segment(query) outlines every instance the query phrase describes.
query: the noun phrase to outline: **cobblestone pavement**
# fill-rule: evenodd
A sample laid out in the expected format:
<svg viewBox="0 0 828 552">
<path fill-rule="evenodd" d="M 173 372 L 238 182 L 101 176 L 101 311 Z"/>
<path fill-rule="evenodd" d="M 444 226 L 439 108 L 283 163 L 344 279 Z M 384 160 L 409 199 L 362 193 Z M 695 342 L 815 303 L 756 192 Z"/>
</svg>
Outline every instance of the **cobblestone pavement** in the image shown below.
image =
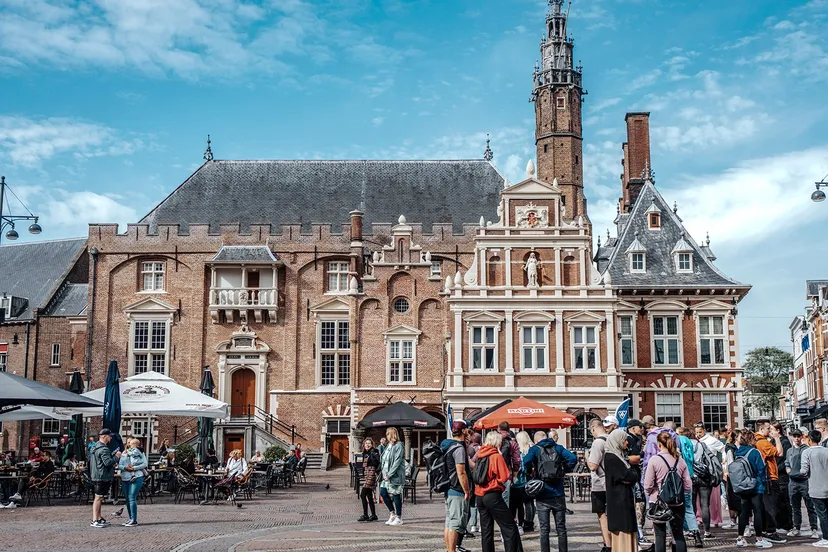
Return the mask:
<svg viewBox="0 0 828 552">
<path fill-rule="evenodd" d="M 275 489 L 272 495 L 257 494 L 253 501 L 244 501 L 241 509 L 225 504 L 201 506 L 190 503 L 176 504 L 168 497 L 156 499 L 154 504 L 139 504 L 139 527 L 123 528 L 118 523 L 126 520 L 107 515 L 121 507 L 105 506 L 104 514 L 114 525 L 105 529 L 90 529 L 91 506 L 56 500 L 51 507 L 41 506 L 0 511 L 0 550 L 72 552 L 139 550 L 143 552 L 159 551 L 222 552 L 294 551 L 389 552 L 393 551 L 432 552 L 442 550 L 443 505 L 439 499 L 429 500 L 427 491 L 419 496 L 417 505 L 404 504 L 404 526 L 388 528 L 380 522 L 365 524 L 354 521 L 361 513 L 358 499 L 348 487 L 348 471 L 337 470 L 325 473 L 308 474 L 308 483 L 299 484 L 290 489 Z M 569 546 L 572 551 L 599 551 L 600 539 L 597 522 L 585 502 L 571 505 L 576 514 L 568 516 Z M 706 542 L 708 550 L 735 550 L 735 531 L 715 530 L 717 537 Z M 811 539 L 789 539 L 789 543 L 773 547 L 792 551 L 815 541 Z M 538 533 L 524 535 L 524 547 L 527 552 L 539 551 Z M 479 538 L 466 540 L 464 545 L 475 552 L 480 550 Z M 385 513 L 384 506 L 378 504 L 380 513 Z M 555 538 L 551 549 L 557 550 Z"/>
</svg>

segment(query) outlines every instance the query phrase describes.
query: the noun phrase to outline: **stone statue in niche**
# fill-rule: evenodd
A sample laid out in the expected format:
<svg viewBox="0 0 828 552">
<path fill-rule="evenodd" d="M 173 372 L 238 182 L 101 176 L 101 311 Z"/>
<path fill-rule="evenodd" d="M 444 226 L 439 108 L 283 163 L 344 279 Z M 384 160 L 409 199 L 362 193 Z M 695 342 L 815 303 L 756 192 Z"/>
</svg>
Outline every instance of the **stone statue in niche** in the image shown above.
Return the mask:
<svg viewBox="0 0 828 552">
<path fill-rule="evenodd" d="M 535 253 L 532 252 L 526 262 L 524 268 L 525 272 L 526 270 L 528 287 L 538 287 L 538 261 Z"/>
<path fill-rule="evenodd" d="M 544 228 L 549 226 L 548 219 L 548 207 L 540 207 L 530 203 L 525 206 L 519 206 L 515 208 L 516 218 L 516 226 L 522 228 Z"/>
</svg>

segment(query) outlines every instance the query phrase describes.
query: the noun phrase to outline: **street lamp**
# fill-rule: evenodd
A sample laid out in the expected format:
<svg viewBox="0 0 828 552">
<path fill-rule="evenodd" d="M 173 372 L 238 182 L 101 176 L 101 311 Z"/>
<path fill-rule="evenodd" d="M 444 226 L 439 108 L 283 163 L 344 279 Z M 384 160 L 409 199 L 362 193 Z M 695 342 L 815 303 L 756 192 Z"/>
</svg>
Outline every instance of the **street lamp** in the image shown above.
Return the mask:
<svg viewBox="0 0 828 552">
<path fill-rule="evenodd" d="M 30 220 L 34 222 L 28 227 L 29 233 L 36 235 L 42 233 L 42 228 L 38 222 L 38 217 L 34 215 L 20 202 L 29 214 L 27 215 L 20 215 L 4 214 L 4 202 L 7 187 L 4 176 L 0 176 L 0 242 L 2 241 L 3 231 L 7 227 L 9 228 L 5 235 L 8 240 L 13 241 L 19 239 L 19 234 L 15 228 L 15 221 L 24 220 Z M 13 196 L 14 193 L 9 190 Z M 19 200 L 16 195 L 15 198 Z"/>
<path fill-rule="evenodd" d="M 828 179 L 828 174 L 819 182 L 815 182 L 816 190 L 811 195 L 812 201 L 817 202 L 823 202 L 826 198 L 826 194 L 820 188 L 824 187 L 828 187 L 828 182 L 825 180 Z"/>
</svg>

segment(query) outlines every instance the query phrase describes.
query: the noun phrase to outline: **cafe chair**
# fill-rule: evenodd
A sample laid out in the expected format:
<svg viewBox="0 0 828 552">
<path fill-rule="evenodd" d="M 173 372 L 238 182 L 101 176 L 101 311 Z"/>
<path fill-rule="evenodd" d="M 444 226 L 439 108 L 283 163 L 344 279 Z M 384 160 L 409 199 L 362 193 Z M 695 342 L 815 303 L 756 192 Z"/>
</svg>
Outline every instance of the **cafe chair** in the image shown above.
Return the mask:
<svg viewBox="0 0 828 552">
<path fill-rule="evenodd" d="M 294 475 L 294 481 L 298 483 L 301 482 L 307 483 L 305 472 L 307 465 L 307 457 L 302 457 L 299 461 L 295 470 Z"/>
<path fill-rule="evenodd" d="M 183 501 L 183 499 L 188 493 L 192 495 L 194 504 L 198 504 L 199 500 L 198 497 L 199 485 L 195 477 L 191 476 L 181 469 L 175 468 L 174 470 L 177 486 L 174 503 L 179 503 Z"/>
<path fill-rule="evenodd" d="M 416 500 L 417 480 L 419 474 L 420 468 L 417 464 L 413 468 L 409 477 L 407 477 L 403 488 L 403 500 L 407 496 L 411 499 L 412 504 L 416 504 Z"/>
<path fill-rule="evenodd" d="M 33 501 L 41 500 L 45 499 L 47 505 L 51 507 L 49 489 L 53 474 L 49 474 L 43 479 L 37 479 L 30 485 L 26 491 L 26 497 L 24 506 L 28 506 Z"/>
</svg>

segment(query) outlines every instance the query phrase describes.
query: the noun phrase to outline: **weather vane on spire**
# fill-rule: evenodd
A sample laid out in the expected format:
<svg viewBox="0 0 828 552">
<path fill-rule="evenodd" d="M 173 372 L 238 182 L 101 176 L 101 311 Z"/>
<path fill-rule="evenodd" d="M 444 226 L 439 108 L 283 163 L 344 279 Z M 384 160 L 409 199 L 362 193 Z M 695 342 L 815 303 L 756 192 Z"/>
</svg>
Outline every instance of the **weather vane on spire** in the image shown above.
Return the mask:
<svg viewBox="0 0 828 552">
<path fill-rule="evenodd" d="M 492 150 L 490 147 L 490 138 L 489 134 L 487 134 L 486 143 L 486 147 L 483 156 L 484 160 L 491 162 L 493 159 L 494 155 Z"/>
<path fill-rule="evenodd" d="M 207 147 L 205 152 L 202 158 L 206 161 L 212 161 L 213 159 L 213 153 L 211 149 L 211 141 L 210 136 L 208 133 L 207 143 Z"/>
</svg>

